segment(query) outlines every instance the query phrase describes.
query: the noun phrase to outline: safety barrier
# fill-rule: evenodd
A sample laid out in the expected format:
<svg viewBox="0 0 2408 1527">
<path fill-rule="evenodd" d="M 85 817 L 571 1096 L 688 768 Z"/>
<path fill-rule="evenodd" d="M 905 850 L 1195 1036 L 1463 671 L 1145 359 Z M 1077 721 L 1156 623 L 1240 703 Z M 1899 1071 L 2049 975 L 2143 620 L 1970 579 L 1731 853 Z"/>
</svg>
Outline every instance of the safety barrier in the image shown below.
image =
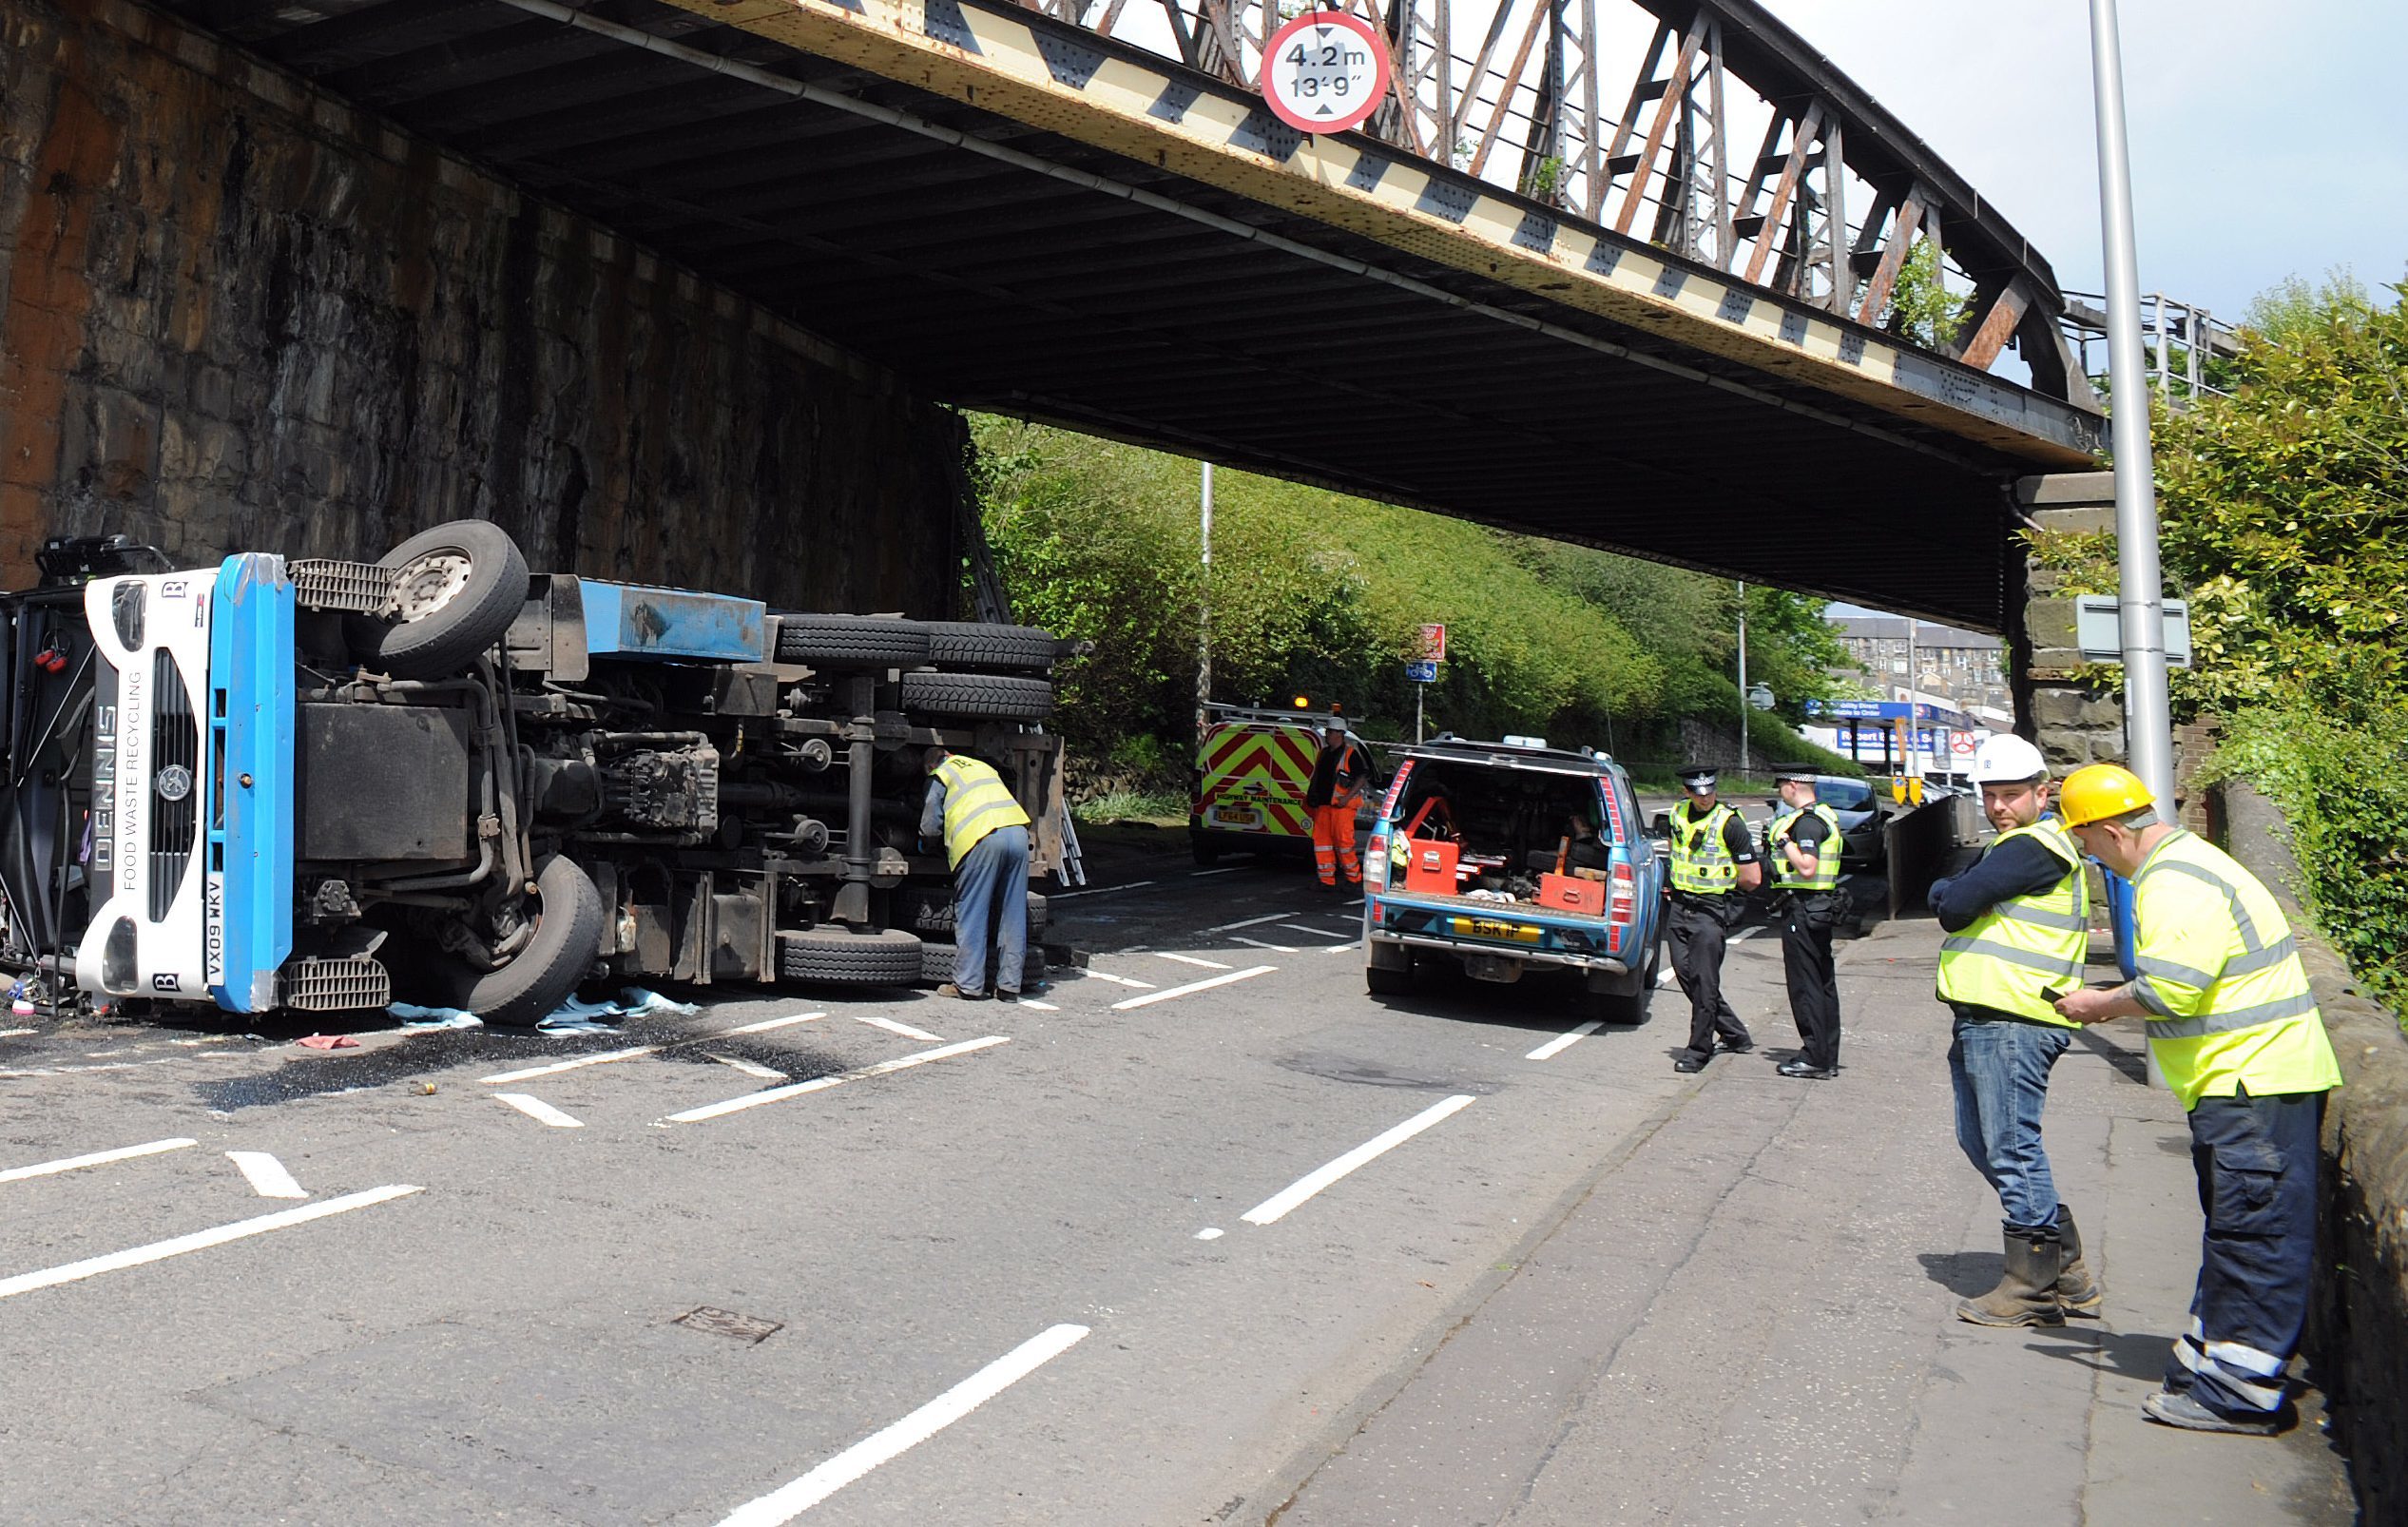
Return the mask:
<svg viewBox="0 0 2408 1527">
<path fill-rule="evenodd" d="M 1907 909 L 1923 906 L 1931 882 L 1946 871 L 1957 851 L 1977 841 L 1981 821 L 1975 801 L 1969 797 L 1948 794 L 1891 816 L 1884 827 L 1886 851 L 1888 916 L 1895 918 Z"/>
<path fill-rule="evenodd" d="M 2229 852 L 2266 883 L 2295 925 L 2305 967 L 2346 1080 L 2327 1109 L 2323 1129 L 2324 1171 L 2316 1291 L 2306 1343 L 2337 1438 L 2349 1459 L 2363 1522 L 2408 1522 L 2408 1045 L 2396 1015 L 2361 994 L 2347 967 L 2310 925 L 2294 893 L 2302 879 L 2280 810 L 2244 783 L 2232 780 L 2214 787 L 2210 802 Z"/>
</svg>

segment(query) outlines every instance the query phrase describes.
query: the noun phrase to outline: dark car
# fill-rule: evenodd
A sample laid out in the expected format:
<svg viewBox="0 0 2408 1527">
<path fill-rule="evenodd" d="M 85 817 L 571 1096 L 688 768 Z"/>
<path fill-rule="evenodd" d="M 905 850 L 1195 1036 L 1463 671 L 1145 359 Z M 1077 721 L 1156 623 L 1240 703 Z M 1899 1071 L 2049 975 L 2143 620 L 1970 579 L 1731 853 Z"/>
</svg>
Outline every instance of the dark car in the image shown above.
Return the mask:
<svg viewBox="0 0 2408 1527">
<path fill-rule="evenodd" d="M 1881 873 L 1886 867 L 1885 825 L 1891 813 L 1880 805 L 1874 784 L 1865 779 L 1836 776 L 1817 776 L 1815 782 L 1818 802 L 1831 807 L 1839 822 L 1842 840 L 1841 873 Z M 1777 797 L 1767 802 L 1777 816 L 1788 809 Z"/>
</svg>

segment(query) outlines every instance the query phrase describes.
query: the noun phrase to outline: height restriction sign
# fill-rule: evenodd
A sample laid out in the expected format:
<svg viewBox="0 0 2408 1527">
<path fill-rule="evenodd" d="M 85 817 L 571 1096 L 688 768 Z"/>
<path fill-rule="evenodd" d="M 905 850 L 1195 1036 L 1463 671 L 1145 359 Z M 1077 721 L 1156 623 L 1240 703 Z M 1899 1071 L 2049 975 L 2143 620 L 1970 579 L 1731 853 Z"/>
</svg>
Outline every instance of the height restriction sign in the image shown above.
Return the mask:
<svg viewBox="0 0 2408 1527">
<path fill-rule="evenodd" d="M 1385 46 L 1371 22 L 1350 13 L 1322 10 L 1302 14 L 1278 29 L 1267 46 L 1261 76 L 1265 99 L 1276 115 L 1290 126 L 1310 133 L 1335 133 L 1358 126 L 1372 114 L 1389 85 L 1391 65 Z"/>
</svg>

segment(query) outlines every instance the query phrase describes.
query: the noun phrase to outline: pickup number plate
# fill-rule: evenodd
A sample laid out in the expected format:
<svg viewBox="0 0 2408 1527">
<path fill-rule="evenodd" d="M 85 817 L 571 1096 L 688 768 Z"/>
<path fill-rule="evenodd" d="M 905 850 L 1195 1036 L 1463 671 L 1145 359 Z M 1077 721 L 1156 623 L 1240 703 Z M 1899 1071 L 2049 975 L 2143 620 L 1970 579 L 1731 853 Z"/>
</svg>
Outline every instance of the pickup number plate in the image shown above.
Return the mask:
<svg viewBox="0 0 2408 1527">
<path fill-rule="evenodd" d="M 1534 925 L 1480 918 L 1457 917 L 1452 919 L 1452 929 L 1456 935 L 1526 943 L 1536 943 L 1542 936 L 1541 928 Z"/>
</svg>

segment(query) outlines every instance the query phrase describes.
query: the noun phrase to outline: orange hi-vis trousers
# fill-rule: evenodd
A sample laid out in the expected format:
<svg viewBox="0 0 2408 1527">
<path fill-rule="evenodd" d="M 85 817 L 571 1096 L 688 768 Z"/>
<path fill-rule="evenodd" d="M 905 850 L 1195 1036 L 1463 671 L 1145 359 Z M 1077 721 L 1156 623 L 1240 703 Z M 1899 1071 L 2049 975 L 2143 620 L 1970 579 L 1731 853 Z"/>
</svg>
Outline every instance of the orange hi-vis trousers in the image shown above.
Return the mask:
<svg viewBox="0 0 2408 1527">
<path fill-rule="evenodd" d="M 1352 794 L 1334 799 L 1329 805 L 1312 808 L 1314 851 L 1317 872 L 1323 886 L 1336 886 L 1341 866 L 1347 883 L 1359 886 L 1362 881 L 1362 870 L 1356 845 L 1356 822 L 1360 795 Z"/>
</svg>

